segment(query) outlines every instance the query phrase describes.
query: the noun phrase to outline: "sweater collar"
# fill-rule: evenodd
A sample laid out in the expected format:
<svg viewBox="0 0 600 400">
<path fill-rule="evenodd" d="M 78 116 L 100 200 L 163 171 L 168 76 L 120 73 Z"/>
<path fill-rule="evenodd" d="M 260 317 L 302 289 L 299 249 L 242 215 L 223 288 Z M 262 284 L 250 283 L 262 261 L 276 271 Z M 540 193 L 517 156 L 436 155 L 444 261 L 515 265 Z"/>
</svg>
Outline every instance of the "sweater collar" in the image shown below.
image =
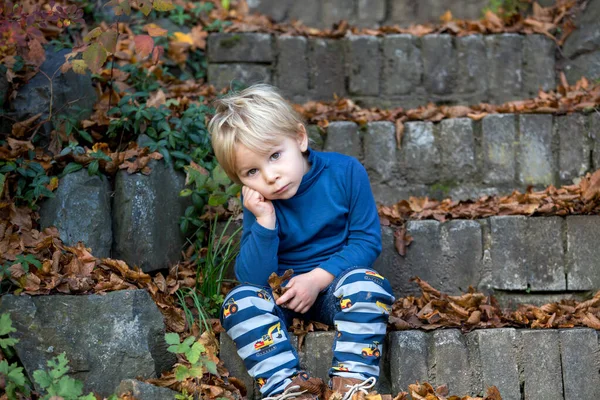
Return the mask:
<svg viewBox="0 0 600 400">
<path fill-rule="evenodd" d="M 295 197 L 304 193 L 312 186 L 319 176 L 322 170 L 326 167 L 326 163 L 324 159 L 320 157 L 319 152 L 309 148 L 307 149 L 308 155 L 308 161 L 311 167 L 309 171 L 303 176 L 302 180 Z"/>
</svg>

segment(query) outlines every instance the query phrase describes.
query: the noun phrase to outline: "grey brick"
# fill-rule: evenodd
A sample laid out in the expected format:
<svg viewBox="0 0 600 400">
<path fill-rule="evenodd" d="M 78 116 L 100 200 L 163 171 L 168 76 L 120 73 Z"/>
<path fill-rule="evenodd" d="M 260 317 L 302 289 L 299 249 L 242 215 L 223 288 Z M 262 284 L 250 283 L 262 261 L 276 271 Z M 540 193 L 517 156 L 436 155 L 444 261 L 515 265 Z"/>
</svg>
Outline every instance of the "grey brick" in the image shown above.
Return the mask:
<svg viewBox="0 0 600 400">
<path fill-rule="evenodd" d="M 513 310 L 517 309 L 519 305 L 528 304 L 538 307 L 551 303 L 559 302 L 563 300 L 571 300 L 580 302 L 588 299 L 588 298 L 585 292 L 572 292 L 566 293 L 562 292 L 548 293 L 542 293 L 504 292 L 495 292 L 494 296 L 498 302 L 501 309 L 509 309 Z"/>
<path fill-rule="evenodd" d="M 554 184 L 554 161 L 552 151 L 552 115 L 524 115 L 519 115 L 520 134 L 519 153 L 518 158 L 520 167 L 519 172 L 519 182 L 526 185 L 547 185 Z"/>
<path fill-rule="evenodd" d="M 523 344 L 523 354 L 524 398 L 534 400 L 563 400 L 563 389 L 561 371 L 559 345 L 559 332 L 551 330 L 540 331 L 532 330 L 526 330 L 521 333 Z"/>
<path fill-rule="evenodd" d="M 600 78 L 600 50 L 593 52 L 584 54 L 566 62 L 563 69 L 565 73 L 567 80 L 570 84 L 574 84 L 583 77 L 586 77 L 590 81 L 595 81 Z"/>
<path fill-rule="evenodd" d="M 326 29 L 327 28 L 331 28 L 334 24 L 344 20 L 349 21 L 355 16 L 355 4 L 356 0 L 322 0 L 322 21 Z"/>
<path fill-rule="evenodd" d="M 482 257 L 483 253 L 482 244 L 482 230 L 481 226 L 477 221 L 469 220 L 451 220 L 440 225 L 440 242 L 441 258 L 443 262 L 435 267 L 437 275 L 444 283 L 444 291 L 452 293 L 466 292 L 469 286 L 477 287 L 482 275 Z"/>
<path fill-rule="evenodd" d="M 455 38 L 458 70 L 456 90 L 460 93 L 470 94 L 472 103 L 487 100 L 487 87 L 488 83 L 486 78 L 488 67 L 487 68 L 486 46 L 482 35 L 468 35 L 470 36 L 459 37 Z"/>
<path fill-rule="evenodd" d="M 289 13 L 289 19 L 301 21 L 304 25 L 311 27 L 322 27 L 321 17 L 322 13 L 321 7 L 322 1 L 320 0 L 305 0 L 303 1 L 293 1 Z"/>
<path fill-rule="evenodd" d="M 547 37 L 542 35 L 525 35 L 523 41 L 523 68 L 524 72 L 523 83 L 523 95 L 531 97 L 536 97 L 540 89 L 547 91 L 555 89 L 556 85 L 555 62 L 555 56 L 556 46 L 554 41 Z"/>
<path fill-rule="evenodd" d="M 327 100 L 333 99 L 334 93 L 342 97 L 346 95 L 345 86 L 345 74 L 343 45 L 342 41 L 334 39 L 318 39 L 309 39 L 309 57 L 310 79 L 310 86 L 316 99 Z"/>
<path fill-rule="evenodd" d="M 453 17 L 457 19 L 478 20 L 482 17 L 482 12 L 485 8 L 489 6 L 489 0 L 462 0 L 464 1 L 451 2 L 443 1 L 447 4 L 447 8 L 452 12 Z M 437 0 L 442 1 L 444 0 Z"/>
<path fill-rule="evenodd" d="M 463 395 L 472 392 L 472 371 L 470 367 L 466 338 L 456 329 L 450 329 L 446 330 L 434 330 L 432 348 L 430 351 L 430 365 L 434 365 L 435 373 L 435 382 L 436 386 L 447 385 L 450 393 Z"/>
<path fill-rule="evenodd" d="M 249 85 L 255 83 L 271 83 L 271 75 L 270 68 L 264 65 L 248 64 L 209 64 L 208 69 L 208 82 L 213 85 L 218 89 L 229 87 L 234 80 Z"/>
<path fill-rule="evenodd" d="M 390 12 L 391 16 L 391 23 L 405 24 L 410 23 L 416 22 L 416 19 L 418 2 L 413 0 L 394 0 L 389 3 L 391 8 Z"/>
<path fill-rule="evenodd" d="M 277 22 L 281 22 L 285 20 L 293 0 L 248 0 L 247 2 L 249 9 L 250 13 L 257 13 L 267 15 Z"/>
<path fill-rule="evenodd" d="M 491 184 L 513 183 L 516 169 L 515 156 L 516 126 L 514 114 L 493 114 L 485 117 L 482 121 L 482 141 L 483 175 L 484 183 Z"/>
<path fill-rule="evenodd" d="M 358 126 L 354 122 L 338 121 L 330 123 L 327 129 L 327 138 L 324 147 L 325 151 L 332 151 L 337 152 L 351 156 L 361 160 L 363 156 L 361 140 L 360 134 L 358 130 Z"/>
<path fill-rule="evenodd" d="M 278 36 L 276 43 L 278 52 L 276 72 L 278 87 L 282 90 L 283 94 L 290 97 L 295 95 L 308 93 L 309 81 L 309 72 L 307 56 L 307 39 L 302 36 Z"/>
<path fill-rule="evenodd" d="M 584 175 L 590 168 L 590 159 L 591 151 L 586 124 L 586 117 L 581 114 L 569 114 L 565 116 L 557 116 L 555 119 L 555 128 L 560 141 L 559 152 L 559 176 L 561 184 L 573 184 L 573 179 Z"/>
<path fill-rule="evenodd" d="M 386 15 L 386 0 L 358 0 L 357 11 L 358 21 L 364 23 L 368 23 L 373 24 L 381 22 L 385 19 Z"/>
<path fill-rule="evenodd" d="M 389 333 L 390 347 L 390 372 L 392 393 L 397 393 L 408 390 L 408 385 L 418 382 L 425 382 L 429 381 L 427 364 L 428 360 L 428 341 L 430 336 L 424 332 L 416 330 L 393 332 Z"/>
<path fill-rule="evenodd" d="M 392 172 L 396 164 L 396 141 L 394 124 L 390 122 L 369 122 L 367 126 L 366 134 L 364 136 L 364 165 L 368 172 L 372 182 L 389 181 L 392 177 Z"/>
<path fill-rule="evenodd" d="M 441 16 L 448 10 L 449 2 L 446 0 L 419 0 L 417 8 L 417 21 L 420 23 L 428 23 L 426 22 L 438 23 Z M 465 3 L 462 0 L 461 3 Z"/>
<path fill-rule="evenodd" d="M 566 290 L 566 283 L 564 261 L 564 251 L 562 243 L 562 218 L 558 217 L 543 217 L 531 218 L 527 218 L 527 229 L 526 240 L 527 248 L 524 255 L 525 263 L 527 270 L 528 283 L 533 291 L 557 291 Z M 535 232 L 535 234 L 528 234 L 531 232 Z"/>
<path fill-rule="evenodd" d="M 349 93 L 355 95 L 379 95 L 379 84 L 381 67 L 380 40 L 374 36 L 350 36 L 347 40 L 347 62 Z"/>
<path fill-rule="evenodd" d="M 334 340 L 334 331 L 328 331 L 326 332 L 315 332 L 306 336 L 301 350 L 299 353 L 300 363 L 305 370 L 310 371 L 311 376 L 317 377 L 323 379 L 326 383 L 329 379 L 328 372 L 332 365 L 332 361 L 333 353 L 332 344 Z"/>
<path fill-rule="evenodd" d="M 439 147 L 445 150 L 441 153 L 442 169 L 442 176 L 447 180 L 455 181 L 466 180 L 470 180 L 476 171 L 475 148 L 475 143 L 473 129 L 473 121 L 469 118 L 454 118 L 441 121 L 440 125 L 440 133 L 439 137 L 440 143 Z"/>
<path fill-rule="evenodd" d="M 503 34 L 499 35 L 485 36 L 487 48 L 488 60 L 488 95 L 491 100 L 497 103 L 502 103 L 519 98 L 521 94 L 522 84 L 522 36 L 515 34 Z M 502 59 L 502 63 L 497 61 Z"/>
<path fill-rule="evenodd" d="M 577 29 L 568 36 L 563 47 L 563 53 L 565 58 L 572 58 L 582 54 L 600 49 L 600 25 L 595 21 L 590 20 L 589 23 L 578 23 Z"/>
<path fill-rule="evenodd" d="M 526 217 L 520 216 L 504 216 L 500 217 L 490 217 L 489 220 L 491 236 L 491 242 L 490 253 L 492 268 L 492 285 L 494 289 L 509 290 L 523 290 L 527 289 L 527 281 L 525 265 L 525 255 L 526 247 L 525 243 L 526 237 L 526 228 L 527 222 Z"/>
<path fill-rule="evenodd" d="M 384 37 L 382 41 L 384 62 L 382 81 L 382 88 L 385 95 L 391 95 L 410 94 L 420 85 L 423 68 L 421 57 L 421 53 L 417 45 L 417 40 L 414 36 L 405 34 L 399 35 L 388 35 Z"/>
<path fill-rule="evenodd" d="M 274 61 L 273 42 L 271 35 L 262 33 L 214 33 L 209 35 L 207 45 L 209 63 L 234 62 L 262 62 L 269 63 Z"/>
<path fill-rule="evenodd" d="M 456 74 L 456 53 L 453 47 L 451 35 L 441 35 L 433 34 L 427 35 L 421 38 L 421 42 L 424 74 L 424 85 L 427 91 L 432 94 L 443 95 L 451 94 L 455 84 Z"/>
<path fill-rule="evenodd" d="M 593 143 L 593 151 L 592 155 L 593 169 L 595 170 L 600 169 L 600 113 L 595 112 L 590 115 L 590 128 L 591 136 Z"/>
<path fill-rule="evenodd" d="M 600 257 L 600 246 L 598 246 L 598 237 L 600 237 L 600 216 L 596 215 L 587 215 L 585 216 L 569 216 L 566 218 L 567 234 L 567 288 L 570 290 L 597 290 L 600 286 L 600 272 L 598 268 Z"/>
<path fill-rule="evenodd" d="M 477 366 L 481 381 L 478 389 L 485 391 L 488 387 L 495 386 L 498 388 L 504 400 L 521 400 L 521 396 L 519 388 L 518 353 L 517 341 L 518 339 L 517 331 L 512 328 L 499 328 L 501 329 L 478 330 L 468 334 L 469 349 Z M 470 344 L 474 341 L 474 345 Z"/>
<path fill-rule="evenodd" d="M 435 182 L 438 178 L 438 174 L 437 169 L 440 164 L 440 155 L 438 150 L 435 145 L 432 122 L 409 122 L 405 123 L 405 131 L 402 140 L 401 155 L 407 177 L 410 182 L 421 183 L 427 184 Z"/>
<path fill-rule="evenodd" d="M 600 376 L 598 372 L 598 356 L 600 353 L 596 331 L 589 329 L 571 329 L 560 331 L 560 346 L 562 365 L 562 378 L 564 386 L 564 400 L 595 399 L 600 398 Z"/>
</svg>

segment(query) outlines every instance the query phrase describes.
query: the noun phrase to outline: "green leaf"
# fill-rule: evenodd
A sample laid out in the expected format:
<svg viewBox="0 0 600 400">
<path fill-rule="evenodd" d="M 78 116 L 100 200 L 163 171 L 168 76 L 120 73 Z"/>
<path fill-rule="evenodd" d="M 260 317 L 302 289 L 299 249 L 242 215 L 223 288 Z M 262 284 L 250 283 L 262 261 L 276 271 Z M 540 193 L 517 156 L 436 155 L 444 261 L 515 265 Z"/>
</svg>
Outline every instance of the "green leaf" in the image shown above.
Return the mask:
<svg viewBox="0 0 600 400">
<path fill-rule="evenodd" d="M 222 6 L 225 10 L 229 10 L 230 6 L 230 0 L 221 0 L 221 4 Z"/>
<path fill-rule="evenodd" d="M 227 186 L 226 193 L 230 196 L 237 196 L 241 189 L 241 185 L 237 184 L 234 184 L 228 187 Z"/>
<path fill-rule="evenodd" d="M 90 176 L 94 175 L 98 173 L 99 165 L 99 161 L 97 160 L 95 160 L 89 164 L 88 167 L 88 173 Z"/>
<path fill-rule="evenodd" d="M 231 197 L 226 194 L 221 192 L 214 192 L 216 193 L 212 193 L 209 197 L 209 201 L 208 202 L 210 206 L 218 206 L 226 203 L 229 197 Z"/>
<path fill-rule="evenodd" d="M 114 53 L 116 50 L 117 39 L 118 33 L 114 30 L 110 30 L 103 32 L 100 36 L 98 40 L 103 46 L 106 50 L 107 52 Z"/>
<path fill-rule="evenodd" d="M 7 335 L 12 332 L 16 332 L 16 330 L 12 325 L 12 321 L 9 313 L 5 313 L 1 315 L 0 316 L 0 335 L 2 336 Z"/>
<path fill-rule="evenodd" d="M 179 195 L 182 197 L 187 197 L 193 194 L 193 191 L 190 189 L 184 189 L 180 191 Z"/>
<path fill-rule="evenodd" d="M 172 345 L 178 345 L 180 342 L 180 338 L 178 334 L 176 333 L 166 333 L 165 336 L 165 340 L 167 344 Z"/>
<path fill-rule="evenodd" d="M 85 43 L 89 43 L 89 42 L 102 34 L 102 28 L 100 27 L 96 27 L 95 29 L 91 30 L 88 34 L 84 36 L 83 40 Z"/>
<path fill-rule="evenodd" d="M 42 370 L 37 370 L 33 372 L 34 381 L 35 380 L 43 389 L 50 387 L 50 386 L 53 382 L 52 378 L 50 376 L 46 371 Z"/>
<path fill-rule="evenodd" d="M 85 140 L 89 143 L 94 143 L 94 142 L 90 134 L 84 130 L 78 130 L 77 132 L 79 136 Z"/>
<path fill-rule="evenodd" d="M 204 362 L 204 365 L 208 372 L 214 375 L 218 375 L 217 366 L 215 362 L 208 360 Z"/>
<path fill-rule="evenodd" d="M 178 381 L 182 381 L 189 377 L 190 376 L 188 368 L 182 365 L 178 365 L 180 366 L 177 366 L 174 372 L 175 372 L 175 377 Z"/>
<path fill-rule="evenodd" d="M 232 182 L 231 181 L 225 172 L 223 168 L 219 165 L 217 165 L 213 171 L 212 174 L 213 179 L 217 184 L 222 185 L 228 185 Z"/>
<path fill-rule="evenodd" d="M 4 174 L 0 173 L 0 197 L 2 197 L 4 190 L 5 182 L 6 180 L 6 176 Z"/>
<path fill-rule="evenodd" d="M 102 67 L 107 59 L 107 53 L 103 46 L 98 43 L 92 43 L 83 53 L 83 59 L 86 63 L 89 69 L 94 73 L 100 73 Z"/>
<path fill-rule="evenodd" d="M 204 350 L 205 352 L 204 346 L 202 346 L 199 342 L 195 342 L 191 347 L 191 348 L 186 354 L 188 361 L 192 364 L 196 364 L 200 358 L 201 355 Z"/>
<path fill-rule="evenodd" d="M 83 167 L 82 165 L 74 162 L 70 162 L 64 169 L 62 173 L 63 176 L 68 174 L 71 173 L 81 170 Z"/>
<path fill-rule="evenodd" d="M 170 11 L 174 9 L 176 7 L 172 4 L 171 0 L 154 0 L 153 6 L 155 10 L 160 11 Z"/>
<path fill-rule="evenodd" d="M 68 362 L 65 351 L 53 359 L 49 360 L 47 363 L 51 369 L 49 373 L 53 379 L 57 379 L 61 377 L 69 371 Z"/>
<path fill-rule="evenodd" d="M 9 368 L 7 360 L 4 360 L 0 361 L 0 374 L 7 375 L 8 375 L 9 371 Z"/>
<path fill-rule="evenodd" d="M 62 376 L 58 384 L 56 395 L 68 399 L 80 396 L 82 392 L 83 388 L 83 383 L 68 376 Z"/>
<path fill-rule="evenodd" d="M 189 349 L 193 343 L 194 343 L 196 339 L 195 336 L 188 336 L 182 343 L 182 344 L 184 347 Z"/>
<path fill-rule="evenodd" d="M 203 366 L 204 365 L 200 365 L 190 368 L 189 373 L 189 375 L 192 377 L 202 377 L 204 374 L 205 370 Z"/>
<path fill-rule="evenodd" d="M 14 347 L 19 341 L 18 339 L 8 338 L 3 338 L 1 339 L 0 340 L 0 347 L 4 348 L 2 349 L 6 349 L 9 347 Z"/>
<path fill-rule="evenodd" d="M 25 378 L 22 367 L 17 367 L 13 369 L 7 374 L 8 378 L 17 385 L 20 386 L 24 386 L 25 384 Z M 16 366 L 16 362 L 13 366 L 13 367 Z"/>
</svg>

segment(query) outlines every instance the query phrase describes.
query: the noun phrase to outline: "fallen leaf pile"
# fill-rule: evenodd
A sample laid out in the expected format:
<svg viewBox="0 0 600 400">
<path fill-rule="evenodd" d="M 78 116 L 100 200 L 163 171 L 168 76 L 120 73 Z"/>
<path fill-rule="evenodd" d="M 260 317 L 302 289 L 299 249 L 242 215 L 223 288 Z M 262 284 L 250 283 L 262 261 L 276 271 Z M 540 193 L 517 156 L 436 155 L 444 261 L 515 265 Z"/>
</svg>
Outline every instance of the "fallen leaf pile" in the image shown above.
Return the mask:
<svg viewBox="0 0 600 400">
<path fill-rule="evenodd" d="M 538 307 L 526 304 L 519 305 L 516 310 L 502 310 L 494 298 L 477 292 L 471 287 L 467 293 L 457 296 L 446 295 L 437 290 L 416 276 L 413 280 L 419 285 L 422 295 L 418 297 L 410 296 L 398 299 L 393 305 L 389 321 L 390 330 L 405 330 L 414 329 L 431 330 L 443 328 L 458 328 L 465 332 L 475 329 L 510 327 L 535 329 L 542 328 L 562 328 L 587 327 L 600 330 L 600 291 L 595 294 L 593 298 L 582 302 L 578 302 L 574 300 L 563 300 Z"/>
<path fill-rule="evenodd" d="M 502 400 L 500 393 L 496 387 L 494 386 L 488 388 L 486 396 L 485 398 L 466 396 L 462 397 L 456 396 L 448 396 L 448 389 L 446 385 L 441 386 L 435 389 L 427 382 L 421 384 L 417 382 L 416 384 L 409 385 L 409 393 L 403 392 L 394 398 L 394 400 Z"/>
</svg>

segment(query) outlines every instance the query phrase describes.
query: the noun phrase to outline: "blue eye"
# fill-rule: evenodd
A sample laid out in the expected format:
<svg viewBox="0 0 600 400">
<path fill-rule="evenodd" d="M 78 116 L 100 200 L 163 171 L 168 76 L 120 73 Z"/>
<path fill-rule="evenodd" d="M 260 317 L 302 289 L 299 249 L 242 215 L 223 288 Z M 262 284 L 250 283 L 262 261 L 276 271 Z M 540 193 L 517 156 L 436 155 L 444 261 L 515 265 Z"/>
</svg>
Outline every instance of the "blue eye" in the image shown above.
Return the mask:
<svg viewBox="0 0 600 400">
<path fill-rule="evenodd" d="M 248 170 L 247 174 L 248 176 L 252 176 L 252 175 L 256 174 L 257 170 L 255 169 L 251 169 L 249 170 Z"/>
<path fill-rule="evenodd" d="M 276 160 L 280 158 L 281 155 L 280 152 L 276 152 L 272 154 L 271 157 L 272 160 Z"/>
</svg>

